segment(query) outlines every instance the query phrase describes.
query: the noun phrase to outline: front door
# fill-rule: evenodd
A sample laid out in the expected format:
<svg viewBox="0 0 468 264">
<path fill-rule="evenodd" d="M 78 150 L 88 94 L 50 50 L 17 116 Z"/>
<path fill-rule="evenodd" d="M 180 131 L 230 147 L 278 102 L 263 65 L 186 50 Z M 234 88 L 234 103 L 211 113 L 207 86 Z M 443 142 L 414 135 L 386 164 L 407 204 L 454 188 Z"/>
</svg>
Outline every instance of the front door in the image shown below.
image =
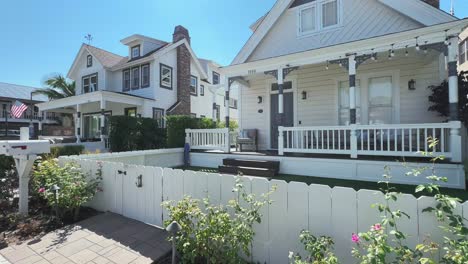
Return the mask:
<svg viewBox="0 0 468 264">
<path fill-rule="evenodd" d="M 271 107 L 270 111 L 271 115 L 270 114 L 271 130 L 270 129 L 271 136 L 271 149 L 278 149 L 278 125 L 279 127 L 278 120 L 278 94 L 271 94 L 270 99 L 270 103 Z M 284 93 L 283 97 L 284 105 L 284 114 L 283 127 L 294 127 L 294 115 L 293 98 L 294 92 L 290 92 L 288 93 Z"/>
</svg>

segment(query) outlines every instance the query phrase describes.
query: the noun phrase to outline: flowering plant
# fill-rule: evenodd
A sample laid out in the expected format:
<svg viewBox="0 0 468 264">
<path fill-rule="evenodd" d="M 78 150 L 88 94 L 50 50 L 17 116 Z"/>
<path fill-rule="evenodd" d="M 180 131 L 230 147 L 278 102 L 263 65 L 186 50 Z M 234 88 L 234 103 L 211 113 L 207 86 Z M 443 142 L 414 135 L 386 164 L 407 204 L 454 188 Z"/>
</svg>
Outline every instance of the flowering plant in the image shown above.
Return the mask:
<svg viewBox="0 0 468 264">
<path fill-rule="evenodd" d="M 96 175 L 91 177 L 91 173 L 84 173 L 82 169 L 75 163 L 71 162 L 60 166 L 57 159 L 49 159 L 41 162 L 36 165 L 33 175 L 33 185 L 38 195 L 46 200 L 48 205 L 58 209 L 60 217 L 64 217 L 66 213 L 72 213 L 75 220 L 78 220 L 79 209 L 82 205 L 91 200 L 100 188 L 100 183 L 102 179 L 102 164 L 98 163 L 98 169 Z"/>
</svg>

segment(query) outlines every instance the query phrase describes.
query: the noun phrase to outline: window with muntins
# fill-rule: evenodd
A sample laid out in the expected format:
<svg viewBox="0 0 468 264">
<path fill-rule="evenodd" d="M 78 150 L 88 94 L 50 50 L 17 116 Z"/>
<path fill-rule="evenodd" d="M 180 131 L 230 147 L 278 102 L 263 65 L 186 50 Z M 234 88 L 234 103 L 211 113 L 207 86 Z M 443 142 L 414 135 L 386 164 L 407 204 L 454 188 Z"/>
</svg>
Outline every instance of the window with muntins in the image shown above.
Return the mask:
<svg viewBox="0 0 468 264">
<path fill-rule="evenodd" d="M 229 107 L 235 109 L 237 109 L 238 105 L 238 100 L 236 99 L 230 98 L 229 101 Z"/>
<path fill-rule="evenodd" d="M 214 85 L 216 85 L 220 83 L 220 74 L 216 72 L 213 71 L 212 76 L 212 81 Z"/>
<path fill-rule="evenodd" d="M 467 61 L 468 47 L 468 40 L 463 40 L 459 45 L 459 63 L 460 65 L 466 62 Z"/>
<path fill-rule="evenodd" d="M 168 89 L 172 89 L 172 67 L 162 64 L 160 64 L 160 87 Z"/>
<path fill-rule="evenodd" d="M 349 117 L 350 119 L 350 110 L 349 85 L 349 81 L 342 81 L 339 85 L 339 99 L 338 97 L 339 105 L 339 125 L 348 125 L 350 122 Z M 356 95 L 356 121 L 359 125 L 361 122 L 361 95 L 360 80 L 356 80 L 356 85 L 355 89 Z"/>
<path fill-rule="evenodd" d="M 150 65 L 148 64 L 146 64 L 141 66 L 141 88 L 145 88 L 150 86 Z"/>
<path fill-rule="evenodd" d="M 132 58 L 136 58 L 140 57 L 140 45 L 138 45 L 131 48 L 131 58 L 134 59 Z"/>
<path fill-rule="evenodd" d="M 162 128 L 164 127 L 164 109 L 158 108 L 153 108 L 153 120 L 154 118 L 157 122 L 159 127 Z"/>
<path fill-rule="evenodd" d="M 132 68 L 131 73 L 131 86 L 132 90 L 138 89 L 140 84 L 140 68 L 138 67 L 134 67 L 136 68 Z"/>
<path fill-rule="evenodd" d="M 205 89 L 204 85 L 200 85 L 200 95 L 203 96 L 204 96 L 204 93 Z"/>
<path fill-rule="evenodd" d="M 334 28 L 340 26 L 341 22 L 341 0 L 317 0 L 298 9 L 298 35 L 301 36 L 311 34 L 325 30 Z"/>
<path fill-rule="evenodd" d="M 82 79 L 82 92 L 84 93 L 88 93 L 96 91 L 98 91 L 98 81 L 97 72 L 96 74 L 92 74 L 87 76 L 84 76 Z"/>
<path fill-rule="evenodd" d="M 128 69 L 123 71 L 123 91 L 129 91 L 130 89 L 131 78 L 130 75 L 131 77 L 130 70 Z"/>
<path fill-rule="evenodd" d="M 190 79 L 190 93 L 193 95 L 197 96 L 198 80 L 196 76 L 191 76 Z"/>
<path fill-rule="evenodd" d="M 92 67 L 93 61 L 93 59 L 91 55 L 88 55 L 87 58 L 87 67 Z"/>
</svg>

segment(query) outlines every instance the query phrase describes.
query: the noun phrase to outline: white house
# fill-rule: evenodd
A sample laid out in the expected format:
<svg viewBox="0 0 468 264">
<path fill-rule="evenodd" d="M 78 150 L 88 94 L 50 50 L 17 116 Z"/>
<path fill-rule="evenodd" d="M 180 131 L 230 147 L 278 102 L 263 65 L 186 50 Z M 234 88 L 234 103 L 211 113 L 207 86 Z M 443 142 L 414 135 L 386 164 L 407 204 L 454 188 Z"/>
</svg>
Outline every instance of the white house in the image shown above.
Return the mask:
<svg viewBox="0 0 468 264">
<path fill-rule="evenodd" d="M 224 115 L 225 109 L 224 104 L 220 104 L 224 99 L 224 95 L 220 95 L 220 80 L 224 77 L 222 69 L 214 62 L 198 58 L 190 46 L 190 38 L 188 30 L 181 26 L 177 26 L 174 31 L 172 43 L 136 34 L 120 40 L 122 44 L 128 46 L 128 56 L 121 56 L 87 44 L 82 45 L 67 75 L 71 79 L 76 81 L 76 96 L 44 103 L 37 104 L 40 111 L 73 113 L 75 117 L 75 134 L 77 141 L 99 141 L 104 142 L 108 124 L 107 117 L 114 115 L 123 115 L 148 117 L 158 119 L 163 127 L 165 115 L 189 115 L 200 117 L 216 118 Z"/>
<path fill-rule="evenodd" d="M 460 34 L 459 53 L 459 71 L 468 71 L 468 29 L 467 29 Z"/>
<path fill-rule="evenodd" d="M 466 148 L 462 139 L 467 130 L 459 121 L 457 110 L 458 104 L 457 63 L 459 56 L 459 35 L 468 25 L 468 19 L 461 20 L 439 9 L 439 0 L 278 0 L 269 12 L 251 26 L 253 33 L 230 65 L 223 69 L 226 75 L 225 88 L 228 92 L 231 84 L 239 85 L 239 124 L 241 129 L 256 129 L 258 133 L 258 146 L 262 153 L 249 158 L 281 161 L 282 173 L 327 177 L 373 180 L 379 180 L 383 166 L 398 158 L 422 157 L 420 151 L 430 151 L 426 138 L 435 137 L 441 140 L 433 154 L 445 156 L 450 164 L 443 164 L 450 169 L 450 186 L 464 188 L 465 184 L 462 161 Z M 449 80 L 450 122 L 436 113 L 428 111 L 430 91 L 427 86 L 440 84 L 445 78 Z M 193 149 L 219 149 L 229 153 L 225 140 L 196 140 L 218 133 L 207 130 L 196 134 L 188 133 L 187 138 Z M 193 153 L 192 159 L 197 166 L 220 166 L 223 157 L 238 157 L 241 153 L 211 156 L 207 153 Z M 415 180 L 401 178 L 396 181 L 407 183 Z M 385 160 L 377 164 L 374 160 Z"/>
</svg>

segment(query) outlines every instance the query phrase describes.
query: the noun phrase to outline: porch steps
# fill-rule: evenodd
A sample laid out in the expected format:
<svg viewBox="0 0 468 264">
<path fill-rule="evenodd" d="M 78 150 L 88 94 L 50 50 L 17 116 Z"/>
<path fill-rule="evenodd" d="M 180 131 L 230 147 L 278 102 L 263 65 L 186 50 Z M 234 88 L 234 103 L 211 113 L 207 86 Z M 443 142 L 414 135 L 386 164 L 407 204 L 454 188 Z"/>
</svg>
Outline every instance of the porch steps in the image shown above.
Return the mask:
<svg viewBox="0 0 468 264">
<path fill-rule="evenodd" d="M 223 159 L 223 165 L 219 166 L 219 172 L 224 173 L 233 174 L 237 174 L 241 173 L 247 175 L 253 176 L 272 177 L 277 175 L 279 171 L 280 165 L 280 161 L 269 161 L 255 160 L 233 159 Z"/>
</svg>

